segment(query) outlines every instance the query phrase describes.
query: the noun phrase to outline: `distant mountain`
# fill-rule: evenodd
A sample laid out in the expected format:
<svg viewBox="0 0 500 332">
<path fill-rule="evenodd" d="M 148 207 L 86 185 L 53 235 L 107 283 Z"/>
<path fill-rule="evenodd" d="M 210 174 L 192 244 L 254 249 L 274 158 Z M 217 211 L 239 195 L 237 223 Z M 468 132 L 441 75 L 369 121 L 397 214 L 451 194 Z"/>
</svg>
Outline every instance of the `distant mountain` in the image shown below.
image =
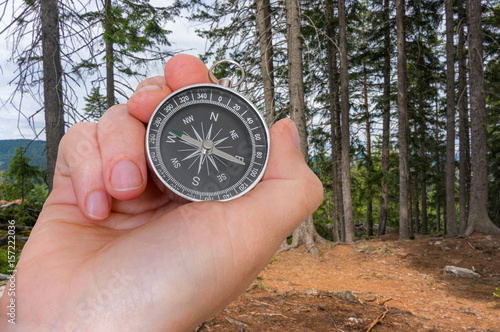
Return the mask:
<svg viewBox="0 0 500 332">
<path fill-rule="evenodd" d="M 15 154 L 15 150 L 20 146 L 27 147 L 26 156 L 32 159 L 31 160 L 30 165 L 39 165 L 41 170 L 46 168 L 46 160 L 45 141 L 24 139 L 15 139 L 11 140 L 0 140 L 0 170 L 7 171 L 12 158 Z"/>
</svg>

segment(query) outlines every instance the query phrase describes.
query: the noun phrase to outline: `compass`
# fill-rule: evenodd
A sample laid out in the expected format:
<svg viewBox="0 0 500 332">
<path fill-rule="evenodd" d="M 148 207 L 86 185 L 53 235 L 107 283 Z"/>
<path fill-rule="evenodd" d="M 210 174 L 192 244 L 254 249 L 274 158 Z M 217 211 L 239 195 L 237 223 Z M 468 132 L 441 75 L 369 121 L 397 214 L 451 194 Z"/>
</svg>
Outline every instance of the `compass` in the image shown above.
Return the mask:
<svg viewBox="0 0 500 332">
<path fill-rule="evenodd" d="M 152 115 L 147 128 L 146 139 L 146 147 L 149 166 L 156 176 L 155 182 L 163 191 L 170 192 L 192 201 L 205 201 L 209 200 L 226 201 L 242 196 L 252 189 L 261 179 L 265 171 L 269 155 L 269 131 L 260 113 L 250 101 L 233 89 L 231 79 L 223 78 L 217 82 L 213 77 L 213 69 L 222 62 L 228 62 L 237 66 L 241 72 L 241 79 L 233 85 L 236 87 L 243 82 L 245 75 L 242 67 L 234 61 L 223 60 L 213 64 L 209 72 L 210 78 L 214 83 L 190 85 L 174 92 L 162 101 Z"/>
</svg>

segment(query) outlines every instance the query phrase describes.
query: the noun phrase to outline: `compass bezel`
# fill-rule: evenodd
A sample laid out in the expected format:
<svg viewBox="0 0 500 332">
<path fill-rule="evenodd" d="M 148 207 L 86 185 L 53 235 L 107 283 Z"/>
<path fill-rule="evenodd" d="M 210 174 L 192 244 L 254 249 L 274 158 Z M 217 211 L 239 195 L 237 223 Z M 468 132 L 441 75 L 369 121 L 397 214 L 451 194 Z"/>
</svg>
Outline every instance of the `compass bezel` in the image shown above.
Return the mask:
<svg viewBox="0 0 500 332">
<path fill-rule="evenodd" d="M 175 91 L 168 96 L 160 103 L 152 114 L 146 130 L 146 149 L 148 165 L 156 177 L 155 182 L 163 191 L 172 192 L 176 195 L 190 201 L 205 201 L 209 200 L 226 201 L 241 197 L 253 189 L 261 180 L 266 170 L 269 157 L 270 139 L 269 131 L 261 114 L 255 106 L 247 98 L 231 88 L 209 83 L 202 83 L 188 86 Z M 177 181 L 164 160 L 161 149 L 161 138 L 170 119 L 175 115 L 177 116 L 194 104 L 198 106 L 203 104 L 212 109 L 217 104 L 218 109 L 224 109 L 228 111 L 240 121 L 247 130 L 245 134 L 249 140 L 244 140 L 251 145 L 252 151 L 248 166 L 238 181 L 229 187 L 225 187 L 220 190 L 191 192 L 189 187 Z M 194 94 L 201 91 L 207 91 L 216 92 L 216 98 L 220 95 L 230 96 L 229 101 L 225 106 L 211 99 L 214 95 L 210 94 L 210 100 L 194 98 Z M 257 145 L 246 118 L 259 123 L 259 134 L 264 135 Z M 185 98 L 191 91 L 191 98 L 179 105 L 177 101 L 180 96 Z M 241 114 L 232 107 L 240 105 L 244 104 L 246 111 Z M 263 160 L 262 163 L 255 161 L 258 149 Z M 255 169 L 259 173 L 254 177 Z M 252 178 L 248 175 L 252 170 Z M 246 115 L 249 110 L 250 114 Z"/>
</svg>

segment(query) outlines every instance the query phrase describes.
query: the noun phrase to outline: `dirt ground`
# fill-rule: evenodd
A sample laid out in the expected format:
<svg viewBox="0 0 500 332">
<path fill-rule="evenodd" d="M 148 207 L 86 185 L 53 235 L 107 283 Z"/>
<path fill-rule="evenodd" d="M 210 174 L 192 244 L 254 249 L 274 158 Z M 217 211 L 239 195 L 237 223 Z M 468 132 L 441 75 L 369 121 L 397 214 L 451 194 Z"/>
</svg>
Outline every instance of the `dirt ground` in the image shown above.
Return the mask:
<svg viewBox="0 0 500 332">
<path fill-rule="evenodd" d="M 307 253 L 303 247 L 293 251 L 277 253 L 250 288 L 214 318 L 198 327 L 197 331 L 415 331 L 500 331 L 500 298 L 492 296 L 496 288 L 500 288 L 500 236 L 475 235 L 467 239 L 427 237 L 409 241 L 398 241 L 396 236 L 387 236 L 350 245 L 330 245 L 320 247 L 320 258 Z M 446 275 L 442 270 L 448 265 L 466 268 L 476 271 L 481 276 L 471 279 Z"/>
</svg>

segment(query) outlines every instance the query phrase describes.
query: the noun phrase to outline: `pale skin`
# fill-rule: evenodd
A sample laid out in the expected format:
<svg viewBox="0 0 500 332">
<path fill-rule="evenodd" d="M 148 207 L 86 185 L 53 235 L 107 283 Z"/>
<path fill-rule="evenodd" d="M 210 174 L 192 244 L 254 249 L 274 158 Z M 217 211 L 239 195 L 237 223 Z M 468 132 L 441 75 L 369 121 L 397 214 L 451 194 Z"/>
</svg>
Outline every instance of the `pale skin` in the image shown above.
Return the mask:
<svg viewBox="0 0 500 332">
<path fill-rule="evenodd" d="M 218 312 L 245 290 L 268 262 L 284 239 L 320 204 L 323 192 L 321 183 L 305 163 L 298 147 L 298 134 L 292 120 L 281 120 L 271 128 L 271 151 L 267 170 L 261 182 L 247 195 L 228 202 L 204 202 L 180 204 L 163 193 L 149 179 L 145 156 L 145 126 L 156 106 L 171 92 L 190 84 L 209 83 L 207 68 L 198 58 L 181 54 L 167 61 L 164 75 L 148 79 L 142 82 L 126 104 L 115 106 L 108 110 L 98 124 L 84 123 L 73 126 L 64 137 L 60 144 L 53 190 L 46 202 L 16 267 L 15 298 L 15 325 L 8 323 L 9 285 L 0 304 L 0 331 L 189 331 Z"/>
</svg>

